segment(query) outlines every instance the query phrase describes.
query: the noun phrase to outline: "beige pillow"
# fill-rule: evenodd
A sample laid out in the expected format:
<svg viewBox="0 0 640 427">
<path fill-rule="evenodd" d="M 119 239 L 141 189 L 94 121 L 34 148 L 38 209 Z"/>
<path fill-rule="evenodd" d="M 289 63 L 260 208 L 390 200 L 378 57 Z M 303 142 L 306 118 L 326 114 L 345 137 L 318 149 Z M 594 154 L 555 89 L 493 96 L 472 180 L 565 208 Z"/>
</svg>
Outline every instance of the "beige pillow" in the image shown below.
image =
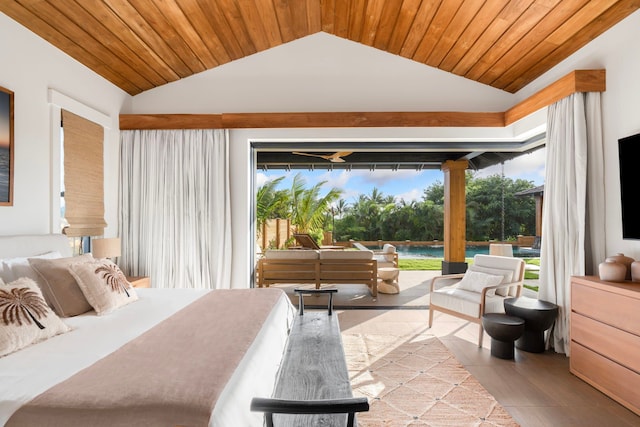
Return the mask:
<svg viewBox="0 0 640 427">
<path fill-rule="evenodd" d="M 137 300 L 138 297 L 133 287 L 128 281 L 120 269 L 111 261 L 105 259 L 96 261 L 89 263 L 83 263 L 73 264 L 69 266 L 69 271 L 75 278 L 85 296 L 98 315 L 107 314 L 118 308 Z"/>
<path fill-rule="evenodd" d="M 514 271 L 505 269 L 494 268 L 479 266 L 472 264 L 468 269 L 468 270 L 481 272 L 494 275 L 502 276 L 502 280 L 500 284 L 505 284 L 513 282 L 513 275 Z M 496 289 L 495 294 L 502 296 L 507 296 L 511 287 Z"/>
<path fill-rule="evenodd" d="M 31 278 L 22 278 L 7 284 L 0 285 L 0 357 L 16 351 L 30 345 L 47 339 L 70 330 L 46 303 L 38 285 Z"/>
<path fill-rule="evenodd" d="M 41 286 L 46 300 L 60 317 L 68 317 L 78 315 L 91 310 L 92 308 L 74 278 L 70 273 L 68 269 L 69 264 L 83 262 L 84 263 L 94 261 L 92 254 L 85 254 L 80 256 L 47 260 L 49 259 L 38 259 L 30 258 L 29 263 L 34 268 L 41 278 L 38 282 Z"/>
</svg>

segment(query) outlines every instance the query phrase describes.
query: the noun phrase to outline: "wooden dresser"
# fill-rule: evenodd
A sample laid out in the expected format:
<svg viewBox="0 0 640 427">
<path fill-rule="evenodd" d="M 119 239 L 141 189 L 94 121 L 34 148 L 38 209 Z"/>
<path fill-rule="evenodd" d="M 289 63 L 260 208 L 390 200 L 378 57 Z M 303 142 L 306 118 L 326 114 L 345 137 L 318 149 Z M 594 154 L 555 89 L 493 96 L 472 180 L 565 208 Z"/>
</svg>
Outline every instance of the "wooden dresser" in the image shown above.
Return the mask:
<svg viewBox="0 0 640 427">
<path fill-rule="evenodd" d="M 597 276 L 574 277 L 571 282 L 571 324 L 570 371 L 575 375 L 639 415 L 640 415 L 640 283 L 627 282 L 619 283 L 601 281 Z"/>
</svg>

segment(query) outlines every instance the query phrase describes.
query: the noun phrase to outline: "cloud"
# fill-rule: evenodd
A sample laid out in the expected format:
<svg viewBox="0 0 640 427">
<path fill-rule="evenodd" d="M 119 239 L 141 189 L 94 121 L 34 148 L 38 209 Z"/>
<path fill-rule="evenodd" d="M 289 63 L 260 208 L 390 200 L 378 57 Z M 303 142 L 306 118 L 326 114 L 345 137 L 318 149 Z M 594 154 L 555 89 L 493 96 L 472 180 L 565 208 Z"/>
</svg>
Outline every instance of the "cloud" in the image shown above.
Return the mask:
<svg viewBox="0 0 640 427">
<path fill-rule="evenodd" d="M 409 191 L 395 196 L 396 201 L 405 200 L 406 202 L 417 201 L 421 200 L 424 193 L 422 189 L 413 189 Z"/>
<path fill-rule="evenodd" d="M 413 179 L 423 174 L 423 171 L 419 171 L 406 169 L 395 170 L 385 169 L 371 171 L 369 170 L 356 170 L 351 172 L 354 176 L 358 176 L 366 183 L 371 183 L 377 186 L 381 186 L 388 183 L 391 180 Z"/>
<path fill-rule="evenodd" d="M 530 180 L 540 183 L 544 183 L 546 156 L 546 150 L 543 148 L 531 153 L 522 155 L 514 159 L 504 163 L 504 172 L 506 177 L 513 177 Z M 503 167 L 499 164 L 477 171 L 475 177 L 487 177 L 493 175 L 500 175 Z"/>
</svg>

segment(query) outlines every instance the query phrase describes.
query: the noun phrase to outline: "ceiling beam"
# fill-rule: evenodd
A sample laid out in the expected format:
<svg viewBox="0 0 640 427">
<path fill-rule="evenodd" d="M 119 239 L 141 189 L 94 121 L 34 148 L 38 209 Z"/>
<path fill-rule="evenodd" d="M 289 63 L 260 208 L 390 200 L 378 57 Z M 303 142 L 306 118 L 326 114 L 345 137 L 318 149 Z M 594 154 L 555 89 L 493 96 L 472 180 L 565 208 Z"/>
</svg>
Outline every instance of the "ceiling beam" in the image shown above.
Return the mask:
<svg viewBox="0 0 640 427">
<path fill-rule="evenodd" d="M 305 128 L 376 127 L 502 127 L 507 126 L 565 97 L 577 92 L 606 91 L 606 70 L 575 70 L 505 112 L 318 112 L 296 113 L 234 113 L 212 114 L 120 114 L 120 130 L 151 129 L 222 129 L 257 128 Z"/>
<path fill-rule="evenodd" d="M 532 113 L 550 105 L 566 97 L 575 93 L 586 92 L 604 92 L 606 89 L 606 70 L 576 70 L 570 73 L 511 108 L 504 113 L 505 119 L 505 127 L 523 118 Z"/>
</svg>

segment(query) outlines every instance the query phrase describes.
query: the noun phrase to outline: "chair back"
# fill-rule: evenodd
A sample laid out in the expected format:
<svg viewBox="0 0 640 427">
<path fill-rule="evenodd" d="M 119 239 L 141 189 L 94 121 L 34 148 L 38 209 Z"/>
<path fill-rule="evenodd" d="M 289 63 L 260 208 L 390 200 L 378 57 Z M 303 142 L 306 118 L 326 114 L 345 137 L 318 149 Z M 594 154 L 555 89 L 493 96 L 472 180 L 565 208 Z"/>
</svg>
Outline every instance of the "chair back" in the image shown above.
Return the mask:
<svg viewBox="0 0 640 427">
<path fill-rule="evenodd" d="M 474 264 L 483 267 L 510 270 L 514 271 L 512 281 L 515 282 L 521 282 L 524 278 L 524 261 L 520 258 L 479 254 L 474 255 Z"/>
</svg>

